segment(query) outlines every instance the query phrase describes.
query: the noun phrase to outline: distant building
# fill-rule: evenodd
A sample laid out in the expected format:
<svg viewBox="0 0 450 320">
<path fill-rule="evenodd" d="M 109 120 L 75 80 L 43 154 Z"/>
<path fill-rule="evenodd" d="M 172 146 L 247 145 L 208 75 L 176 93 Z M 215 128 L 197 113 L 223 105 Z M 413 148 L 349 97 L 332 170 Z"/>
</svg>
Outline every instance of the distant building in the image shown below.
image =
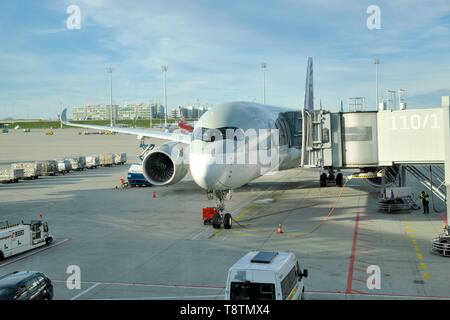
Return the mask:
<svg viewBox="0 0 450 320">
<path fill-rule="evenodd" d="M 149 119 L 152 117 L 153 119 L 160 118 L 164 118 L 164 106 L 157 104 L 131 103 L 121 106 L 117 105 L 113 105 L 113 113 L 114 119 L 119 120 Z M 80 107 L 74 107 L 72 110 L 72 120 L 109 120 L 111 116 L 111 109 L 109 105 L 88 105 Z"/>
<path fill-rule="evenodd" d="M 182 107 L 181 106 L 174 110 L 172 112 L 173 115 L 176 115 L 176 118 L 193 119 L 197 119 L 201 117 L 207 110 L 205 107 L 196 107 L 188 105 L 190 106 Z"/>
<path fill-rule="evenodd" d="M 108 107 L 108 111 L 104 106 L 97 104 L 89 104 L 89 105 L 78 107 L 73 108 L 72 113 L 72 119 L 75 120 L 103 120 L 107 119 L 107 115 L 110 116 L 109 105 Z"/>
</svg>

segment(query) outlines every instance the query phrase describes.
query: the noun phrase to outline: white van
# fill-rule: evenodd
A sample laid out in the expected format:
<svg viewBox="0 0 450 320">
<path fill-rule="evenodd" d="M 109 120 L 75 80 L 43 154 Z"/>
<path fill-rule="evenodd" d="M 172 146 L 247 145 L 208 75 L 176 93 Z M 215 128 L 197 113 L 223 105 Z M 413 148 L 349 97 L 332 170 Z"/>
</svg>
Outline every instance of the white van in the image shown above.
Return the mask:
<svg viewBox="0 0 450 320">
<path fill-rule="evenodd" d="M 225 300 L 297 300 L 304 299 L 304 284 L 303 279 L 309 275 L 307 270 L 301 270 L 297 259 L 293 253 L 287 252 L 264 252 L 252 251 L 247 254 L 238 261 L 229 269 L 227 283 L 225 293 Z"/>
</svg>

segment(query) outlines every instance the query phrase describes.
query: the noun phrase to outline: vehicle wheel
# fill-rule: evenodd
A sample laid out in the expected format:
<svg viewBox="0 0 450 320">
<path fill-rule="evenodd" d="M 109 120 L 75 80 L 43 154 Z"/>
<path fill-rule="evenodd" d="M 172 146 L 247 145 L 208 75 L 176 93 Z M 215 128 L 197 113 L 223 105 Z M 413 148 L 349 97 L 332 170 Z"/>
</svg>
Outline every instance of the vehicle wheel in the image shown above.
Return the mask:
<svg viewBox="0 0 450 320">
<path fill-rule="evenodd" d="M 231 214 L 227 213 L 224 216 L 224 222 L 223 220 L 224 228 L 227 229 L 231 229 L 232 225 L 232 218 Z"/>
<path fill-rule="evenodd" d="M 219 214 L 217 214 L 213 217 L 212 222 L 212 224 L 213 228 L 218 229 L 220 229 L 221 225 L 221 219 Z"/>
<path fill-rule="evenodd" d="M 327 185 L 327 177 L 326 173 L 322 173 L 320 176 L 320 187 L 326 187 Z"/>
<path fill-rule="evenodd" d="M 343 175 L 342 173 L 338 173 L 336 176 L 336 186 L 343 187 L 344 183 Z"/>
<path fill-rule="evenodd" d="M 46 245 L 48 245 L 52 243 L 53 239 L 52 237 L 50 237 L 46 238 L 45 242 L 46 240 Z"/>
<path fill-rule="evenodd" d="M 3 261 L 4 259 L 4 255 L 2 251 L 0 251 L 0 261 Z"/>
</svg>

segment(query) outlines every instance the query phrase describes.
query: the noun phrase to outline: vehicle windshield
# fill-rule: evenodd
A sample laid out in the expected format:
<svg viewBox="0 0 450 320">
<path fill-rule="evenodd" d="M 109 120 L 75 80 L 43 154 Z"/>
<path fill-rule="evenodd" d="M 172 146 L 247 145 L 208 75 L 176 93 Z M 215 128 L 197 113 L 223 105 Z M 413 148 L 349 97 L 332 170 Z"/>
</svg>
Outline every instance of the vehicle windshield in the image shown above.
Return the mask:
<svg viewBox="0 0 450 320">
<path fill-rule="evenodd" d="M 230 288 L 230 300 L 275 300 L 275 288 L 274 284 L 268 283 L 261 283 L 239 282 L 232 282 Z"/>
<path fill-rule="evenodd" d="M 5 300 L 12 299 L 14 295 L 15 291 L 14 288 L 0 288 L 0 300 Z"/>
</svg>

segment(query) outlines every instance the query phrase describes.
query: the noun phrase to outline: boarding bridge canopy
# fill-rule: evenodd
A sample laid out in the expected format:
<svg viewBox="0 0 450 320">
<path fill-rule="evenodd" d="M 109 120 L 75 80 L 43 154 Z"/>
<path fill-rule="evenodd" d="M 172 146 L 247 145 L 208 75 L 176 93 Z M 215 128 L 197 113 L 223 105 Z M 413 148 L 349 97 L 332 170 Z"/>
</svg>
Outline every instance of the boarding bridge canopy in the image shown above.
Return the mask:
<svg viewBox="0 0 450 320">
<path fill-rule="evenodd" d="M 360 112 L 332 113 L 321 110 L 311 111 L 304 111 L 303 117 L 302 166 L 313 167 L 357 168 L 371 167 L 390 166 L 397 164 L 443 164 L 445 156 L 444 141 L 446 127 L 444 121 L 448 121 L 444 115 L 446 108 L 431 108 L 425 109 L 396 110 Z"/>
<path fill-rule="evenodd" d="M 381 111 L 377 113 L 378 161 L 380 166 L 389 166 L 395 164 L 440 164 L 444 163 L 444 125 L 443 108 L 434 108 L 432 109 L 418 109 L 387 111 Z"/>
</svg>

